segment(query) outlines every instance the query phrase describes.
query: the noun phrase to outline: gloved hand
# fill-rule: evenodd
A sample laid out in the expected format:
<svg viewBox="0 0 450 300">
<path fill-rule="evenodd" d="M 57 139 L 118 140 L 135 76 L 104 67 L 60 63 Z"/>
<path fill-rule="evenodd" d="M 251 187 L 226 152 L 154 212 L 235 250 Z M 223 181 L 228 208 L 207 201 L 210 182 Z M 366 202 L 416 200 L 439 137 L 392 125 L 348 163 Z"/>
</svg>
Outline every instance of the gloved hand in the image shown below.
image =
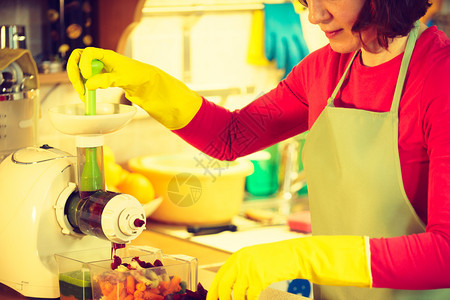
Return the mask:
<svg viewBox="0 0 450 300">
<path fill-rule="evenodd" d="M 284 77 L 291 71 L 293 67 L 299 63 L 309 52 L 307 45 L 304 39 L 299 16 L 295 11 L 293 4 L 290 2 L 277 4 L 264 4 L 265 36 L 265 55 L 269 61 L 276 60 L 277 66 L 280 69 L 285 69 Z"/>
<path fill-rule="evenodd" d="M 353 236 L 314 236 L 246 247 L 233 254 L 219 270 L 208 292 L 207 300 L 230 300 L 233 293 L 233 300 L 249 299 L 256 300 L 261 292 L 272 283 L 287 280 L 299 278 L 306 279 L 316 284 L 343 286 L 372 287 L 369 263 L 368 241 L 365 237 Z"/>
<path fill-rule="evenodd" d="M 94 90 L 99 88 L 120 87 L 124 89 L 126 98 L 141 107 L 157 120 L 168 128 L 174 130 L 182 128 L 190 122 L 198 111 L 202 103 L 202 98 L 178 80 L 157 68 L 121 55 L 110 50 L 89 47 L 83 50 L 79 49 L 74 50 L 68 60 L 67 69 L 69 79 L 82 100 L 85 98 L 85 89 Z M 91 62 L 94 58 L 103 62 L 105 72 L 92 77 Z M 83 78 L 87 79 L 85 83 Z"/>
</svg>

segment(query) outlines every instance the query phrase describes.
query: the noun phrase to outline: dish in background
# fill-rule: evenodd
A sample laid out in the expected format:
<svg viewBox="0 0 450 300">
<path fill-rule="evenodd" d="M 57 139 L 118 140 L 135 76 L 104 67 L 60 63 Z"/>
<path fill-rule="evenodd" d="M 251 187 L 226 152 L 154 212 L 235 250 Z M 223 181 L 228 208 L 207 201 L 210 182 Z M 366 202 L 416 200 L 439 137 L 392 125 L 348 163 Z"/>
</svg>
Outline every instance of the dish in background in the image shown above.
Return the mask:
<svg viewBox="0 0 450 300">
<path fill-rule="evenodd" d="M 155 189 L 155 193 L 163 198 L 162 202 L 150 218 L 159 222 L 183 225 L 211 225 L 229 223 L 233 217 L 239 213 L 244 197 L 245 178 L 253 172 L 253 166 L 251 162 L 242 158 L 231 162 L 219 161 L 200 153 L 198 154 L 185 154 L 150 156 L 139 157 L 129 160 L 128 167 L 131 171 L 143 174 L 151 181 Z"/>
<path fill-rule="evenodd" d="M 146 218 L 150 217 L 153 212 L 159 207 L 163 199 L 160 195 L 159 197 L 157 197 L 153 200 L 145 204 L 143 204 L 143 206 L 145 213 Z"/>
</svg>

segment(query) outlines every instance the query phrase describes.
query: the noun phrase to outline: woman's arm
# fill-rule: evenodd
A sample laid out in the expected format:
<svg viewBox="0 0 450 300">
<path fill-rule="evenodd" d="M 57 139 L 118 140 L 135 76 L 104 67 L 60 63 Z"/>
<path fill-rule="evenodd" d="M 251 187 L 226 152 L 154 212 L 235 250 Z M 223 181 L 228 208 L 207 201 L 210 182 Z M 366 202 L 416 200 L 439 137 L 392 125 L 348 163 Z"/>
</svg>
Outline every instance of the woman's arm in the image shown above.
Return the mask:
<svg viewBox="0 0 450 300">
<path fill-rule="evenodd" d="M 404 289 L 450 288 L 450 88 L 448 84 L 450 80 L 450 61 L 447 57 L 436 63 L 422 83 L 423 87 L 419 100 L 423 134 L 429 160 L 428 181 L 418 183 L 417 189 L 422 189 L 428 187 L 428 218 L 426 232 L 420 234 L 391 238 L 370 240 L 371 256 L 371 264 L 374 287 L 382 287 Z"/>
<path fill-rule="evenodd" d="M 189 143 L 206 154 L 221 160 L 232 160 L 266 148 L 278 142 L 307 130 L 308 122 L 308 107 L 299 97 L 292 87 L 296 86 L 294 76 L 283 81 L 274 89 L 268 93 L 258 98 L 244 108 L 232 112 L 204 99 L 201 108 L 192 121 L 185 127 L 174 132 Z"/>
</svg>

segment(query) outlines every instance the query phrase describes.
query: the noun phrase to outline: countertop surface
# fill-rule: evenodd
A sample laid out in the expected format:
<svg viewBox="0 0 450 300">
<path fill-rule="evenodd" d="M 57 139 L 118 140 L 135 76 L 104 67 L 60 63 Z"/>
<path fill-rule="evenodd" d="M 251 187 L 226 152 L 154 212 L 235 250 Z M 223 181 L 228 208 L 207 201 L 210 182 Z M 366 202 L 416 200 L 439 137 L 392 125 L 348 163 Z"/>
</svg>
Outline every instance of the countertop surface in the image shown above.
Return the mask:
<svg viewBox="0 0 450 300">
<path fill-rule="evenodd" d="M 145 230 L 140 236 L 131 243 L 133 245 L 144 245 L 162 249 L 165 254 L 182 254 L 194 257 L 198 259 L 199 267 L 199 281 L 204 287 L 208 289 L 217 270 L 226 260 L 230 256 L 229 252 L 218 249 L 175 237 L 165 234 L 149 230 Z M 267 289 L 261 295 L 260 300 L 265 299 L 270 299 L 274 300 L 279 299 L 309 299 L 303 297 L 285 293 L 274 289 Z M 0 299 L 5 300 L 28 300 L 28 298 L 23 296 L 15 291 L 0 283 Z"/>
</svg>

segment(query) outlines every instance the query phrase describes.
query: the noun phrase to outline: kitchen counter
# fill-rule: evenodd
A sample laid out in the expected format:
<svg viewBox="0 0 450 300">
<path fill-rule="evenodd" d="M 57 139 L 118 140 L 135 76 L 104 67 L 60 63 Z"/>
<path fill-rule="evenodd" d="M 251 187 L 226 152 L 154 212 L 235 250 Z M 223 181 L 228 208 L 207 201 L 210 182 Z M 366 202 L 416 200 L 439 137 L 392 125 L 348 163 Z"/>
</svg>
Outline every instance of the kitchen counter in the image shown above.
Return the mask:
<svg viewBox="0 0 450 300">
<path fill-rule="evenodd" d="M 19 293 L 5 285 L 0 283 L 0 299 L 5 300 L 30 300 L 26 297 L 25 297 Z"/>
<path fill-rule="evenodd" d="M 138 238 L 131 243 L 135 245 L 145 245 L 163 249 L 163 252 L 169 254 L 180 254 L 180 253 L 198 258 L 199 268 L 198 277 L 201 284 L 207 289 L 208 289 L 214 278 L 216 272 L 231 254 L 230 252 L 224 251 L 216 248 L 193 242 L 180 238 L 157 232 L 150 230 L 145 230 Z M 304 300 L 311 299 L 296 295 L 286 293 L 276 289 L 268 288 L 260 294 L 259 300 Z M 152 227 L 152 223 L 148 223 L 149 227 Z"/>
<path fill-rule="evenodd" d="M 165 254 L 183 254 L 198 258 L 199 265 L 208 265 L 212 266 L 223 263 L 230 255 L 229 253 L 208 247 L 196 244 L 166 235 L 147 230 L 145 230 L 140 236 L 131 243 L 133 245 L 144 245 L 162 249 Z M 28 298 L 23 296 L 15 291 L 0 283 L 0 299 L 5 300 L 29 300 Z"/>
<path fill-rule="evenodd" d="M 198 258 L 199 268 L 199 282 L 207 289 L 208 289 L 214 277 L 215 273 L 223 262 L 230 256 L 229 252 L 224 251 L 171 236 L 157 232 L 146 230 L 130 244 L 135 245 L 144 245 L 162 249 L 165 254 L 183 254 Z M 290 294 L 269 288 L 262 293 L 260 300 L 266 299 L 270 299 L 274 300 L 279 299 L 287 300 L 291 299 L 295 300 L 308 299 L 303 297 Z M 15 291 L 0 283 L 0 299 L 5 300 L 30 300 Z"/>
<path fill-rule="evenodd" d="M 130 244 L 135 245 L 144 245 L 162 249 L 165 254 L 183 254 L 197 258 L 199 265 L 212 265 L 224 262 L 230 255 L 230 253 L 209 247 L 190 242 L 185 240 L 174 237 L 149 230 L 146 230 Z"/>
</svg>

